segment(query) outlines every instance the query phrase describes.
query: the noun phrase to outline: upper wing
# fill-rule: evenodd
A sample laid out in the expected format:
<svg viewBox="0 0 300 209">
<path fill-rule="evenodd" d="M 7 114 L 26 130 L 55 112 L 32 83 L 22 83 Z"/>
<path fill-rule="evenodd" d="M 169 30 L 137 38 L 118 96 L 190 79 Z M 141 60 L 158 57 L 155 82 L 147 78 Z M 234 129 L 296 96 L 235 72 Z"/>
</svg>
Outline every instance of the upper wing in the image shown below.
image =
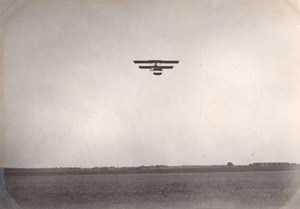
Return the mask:
<svg viewBox="0 0 300 209">
<path fill-rule="evenodd" d="M 172 60 L 163 60 L 158 63 L 172 64 L 178 64 L 179 62 L 180 61 Z"/>
<path fill-rule="evenodd" d="M 136 61 L 132 61 L 136 64 L 141 64 L 154 63 L 158 63 L 173 64 L 178 64 L 179 62 L 180 61 L 172 60 L 134 60 Z"/>
<path fill-rule="evenodd" d="M 136 61 L 132 61 L 136 64 L 143 64 L 152 63 L 156 63 L 152 60 L 134 60 Z"/>
</svg>

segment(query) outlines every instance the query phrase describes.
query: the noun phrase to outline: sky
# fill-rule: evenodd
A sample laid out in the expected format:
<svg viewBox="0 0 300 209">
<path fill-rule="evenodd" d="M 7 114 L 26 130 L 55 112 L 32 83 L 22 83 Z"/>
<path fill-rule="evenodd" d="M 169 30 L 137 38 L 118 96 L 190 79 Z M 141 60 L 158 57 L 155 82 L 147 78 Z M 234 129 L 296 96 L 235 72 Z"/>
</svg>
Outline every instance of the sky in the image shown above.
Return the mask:
<svg viewBox="0 0 300 209">
<path fill-rule="evenodd" d="M 2 14 L 1 31 L 1 108 L 2 128 L 1 139 L 2 165 L 6 167 L 71 167 L 165 165 L 205 165 L 233 163 L 246 164 L 254 162 L 279 161 L 300 163 L 300 23 L 299 5 L 297 1 L 263 0 L 230 0 L 144 1 L 128 0 L 124 1 L 90 0 L 37 1 L 15 1 L 8 6 L 8 12 Z M 146 60 L 151 59 L 180 60 L 173 70 L 165 70 L 161 76 L 154 76 L 150 71 L 138 69 L 132 60 Z"/>
</svg>

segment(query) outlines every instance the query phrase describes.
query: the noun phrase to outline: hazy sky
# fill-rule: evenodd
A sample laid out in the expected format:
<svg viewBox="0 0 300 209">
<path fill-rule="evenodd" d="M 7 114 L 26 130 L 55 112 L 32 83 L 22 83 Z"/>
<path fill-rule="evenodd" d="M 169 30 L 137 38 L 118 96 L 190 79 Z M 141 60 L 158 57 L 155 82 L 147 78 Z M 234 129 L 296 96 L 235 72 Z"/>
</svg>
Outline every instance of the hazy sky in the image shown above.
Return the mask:
<svg viewBox="0 0 300 209">
<path fill-rule="evenodd" d="M 10 167 L 109 166 L 130 166 L 164 164 L 170 165 L 193 164 L 224 164 L 230 161 L 236 164 L 245 164 L 258 161 L 281 161 L 300 162 L 300 15 L 292 2 L 268 0 L 162 1 L 155 0 L 147 1 L 128 0 L 124 1 L 47 1 L 31 1 L 17 6 L 1 29 L 2 61 L 2 82 L 3 114 L 2 142 L 3 164 Z M 146 70 L 140 70 L 132 61 L 136 59 L 177 59 L 181 62 L 172 70 L 165 70 L 162 76 L 155 76 Z"/>
</svg>

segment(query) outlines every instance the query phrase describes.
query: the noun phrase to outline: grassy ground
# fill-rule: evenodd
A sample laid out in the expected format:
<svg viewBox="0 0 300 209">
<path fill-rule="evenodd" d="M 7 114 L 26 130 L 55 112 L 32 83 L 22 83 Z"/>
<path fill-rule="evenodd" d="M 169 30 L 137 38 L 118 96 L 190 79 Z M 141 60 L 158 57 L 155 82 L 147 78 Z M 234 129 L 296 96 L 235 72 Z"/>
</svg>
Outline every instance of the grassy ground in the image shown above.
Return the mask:
<svg viewBox="0 0 300 209">
<path fill-rule="evenodd" d="M 160 208 L 167 209 L 171 208 L 210 209 L 216 208 L 245 209 L 253 208 L 258 209 L 276 208 L 287 209 L 300 209 L 300 198 L 298 192 L 300 189 L 300 171 L 272 171 L 270 172 L 228 172 L 206 173 L 156 174 L 121 174 L 87 175 L 45 176 L 15 176 L 7 177 L 6 182 L 7 190 L 20 206 L 25 209 L 64 208 L 76 209 L 79 208 L 86 208 L 90 209 L 94 208 L 125 209 L 148 209 Z"/>
</svg>

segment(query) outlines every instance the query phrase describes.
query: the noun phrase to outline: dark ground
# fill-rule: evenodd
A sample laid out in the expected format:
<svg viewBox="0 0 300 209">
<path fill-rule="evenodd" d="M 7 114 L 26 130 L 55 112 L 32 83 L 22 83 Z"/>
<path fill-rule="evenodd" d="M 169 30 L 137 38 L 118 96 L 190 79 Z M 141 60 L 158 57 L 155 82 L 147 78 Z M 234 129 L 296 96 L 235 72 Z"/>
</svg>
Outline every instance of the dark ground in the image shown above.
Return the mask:
<svg viewBox="0 0 300 209">
<path fill-rule="evenodd" d="M 300 172 L 297 170 L 282 170 L 280 171 L 261 171 L 211 172 L 189 173 L 151 173 L 129 174 L 106 174 L 66 175 L 6 175 L 6 187 L 8 191 L 18 204 L 24 209 L 63 208 L 86 208 L 90 209 L 95 208 L 102 208 L 147 209 L 162 208 L 167 209 L 171 208 L 210 209 L 222 208 L 239 209 L 300 209 L 300 199 L 299 195 L 300 187 Z"/>
</svg>

